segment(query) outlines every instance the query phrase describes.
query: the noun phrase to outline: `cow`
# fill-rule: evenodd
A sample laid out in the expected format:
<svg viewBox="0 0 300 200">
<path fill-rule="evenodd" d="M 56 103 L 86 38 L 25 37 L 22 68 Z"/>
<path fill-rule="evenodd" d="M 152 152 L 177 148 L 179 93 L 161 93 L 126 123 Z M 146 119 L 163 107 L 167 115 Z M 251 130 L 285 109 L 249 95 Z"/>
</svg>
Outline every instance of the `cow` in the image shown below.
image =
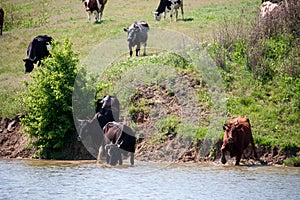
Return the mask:
<svg viewBox="0 0 300 200">
<path fill-rule="evenodd" d="M 4 12 L 3 8 L 0 7 L 0 36 L 2 36 L 3 27 L 4 21 Z"/>
<path fill-rule="evenodd" d="M 279 5 L 277 3 L 273 3 L 269 1 L 265 1 L 267 2 L 263 2 L 260 7 L 260 13 L 259 18 L 262 19 L 274 12 L 279 11 L 280 9 Z"/>
<path fill-rule="evenodd" d="M 99 151 L 97 161 L 100 160 L 101 155 L 105 155 L 107 163 L 111 165 L 116 165 L 119 161 L 119 165 L 122 165 L 122 155 L 126 156 L 130 153 L 130 161 L 131 165 L 134 165 L 134 155 L 136 143 L 136 139 L 134 131 L 129 127 L 126 125 L 116 122 L 108 122 L 103 129 L 104 134 L 104 138 L 102 148 L 99 148 Z"/>
<path fill-rule="evenodd" d="M 139 52 L 142 44 L 144 45 L 144 50 L 143 54 L 145 57 L 146 53 L 146 49 L 148 37 L 149 26 L 147 22 L 143 21 L 137 21 L 139 22 L 135 22 L 128 28 L 124 28 L 124 30 L 127 34 L 127 40 L 129 44 L 128 45 L 130 53 L 130 57 L 132 57 L 133 53 L 133 47 L 136 46 L 136 56 L 139 56 Z"/>
<path fill-rule="evenodd" d="M 238 117 L 233 119 L 226 124 L 224 124 L 223 128 L 225 132 L 224 133 L 223 143 L 221 149 L 222 156 L 221 161 L 225 165 L 226 161 L 225 155 L 226 151 L 229 151 L 231 157 L 232 157 L 236 156 L 236 160 L 235 165 L 239 165 L 242 155 L 244 150 L 248 147 L 249 143 L 251 144 L 254 155 L 254 156 L 257 160 L 257 152 L 256 154 L 255 146 L 251 130 L 250 120 L 247 118 L 242 117 Z"/>
<path fill-rule="evenodd" d="M 119 120 L 119 100 L 114 96 L 110 95 L 106 95 L 103 99 L 98 99 L 96 107 L 96 112 L 92 119 L 82 120 L 78 120 L 79 122 L 79 131 L 78 140 L 82 142 L 89 152 L 95 157 L 97 157 L 99 150 L 99 149 L 103 143 L 104 138 L 103 133 L 103 127 L 109 122 Z"/>
<path fill-rule="evenodd" d="M 95 18 L 96 22 L 100 22 L 102 21 L 102 17 L 105 6 L 107 2 L 107 0 L 82 0 L 83 3 L 85 7 L 85 9 L 88 14 L 88 20 L 89 22 L 91 18 L 91 14 L 94 12 L 96 13 L 95 16 Z M 100 21 L 99 19 L 100 16 Z"/>
<path fill-rule="evenodd" d="M 107 118 L 107 122 L 114 121 L 119 121 L 120 103 L 116 96 L 108 95 L 107 95 L 102 99 L 98 99 L 96 105 L 96 113 L 99 113 Z M 98 122 L 101 123 L 105 123 L 102 127 L 107 123 L 103 122 Z"/>
<path fill-rule="evenodd" d="M 52 37 L 51 37 L 47 35 L 40 35 L 33 38 L 33 39 L 29 44 L 27 51 L 27 58 L 23 59 L 23 60 L 25 63 L 25 73 L 31 73 L 34 67 L 34 63 L 35 65 L 37 62 L 39 67 L 41 64 L 41 60 L 50 55 L 49 51 L 51 46 Z"/>
<path fill-rule="evenodd" d="M 162 13 L 164 13 L 164 19 L 166 19 L 166 13 L 169 12 L 170 12 L 170 22 L 172 22 L 173 11 L 174 12 L 175 10 L 175 14 L 176 16 L 175 21 L 177 21 L 178 17 L 178 9 L 181 8 L 182 20 L 184 20 L 183 2 L 183 0 L 160 0 L 158 7 L 153 13 L 154 13 L 154 16 L 155 20 L 160 21 Z"/>
</svg>

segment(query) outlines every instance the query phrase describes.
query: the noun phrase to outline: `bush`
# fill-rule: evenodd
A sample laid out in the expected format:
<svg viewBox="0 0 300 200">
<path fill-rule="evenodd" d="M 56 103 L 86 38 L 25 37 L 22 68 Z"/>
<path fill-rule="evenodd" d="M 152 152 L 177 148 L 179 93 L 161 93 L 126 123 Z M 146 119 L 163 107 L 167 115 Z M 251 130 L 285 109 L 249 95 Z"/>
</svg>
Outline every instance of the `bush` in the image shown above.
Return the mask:
<svg viewBox="0 0 300 200">
<path fill-rule="evenodd" d="M 52 44 L 51 57 L 47 58 L 43 63 L 43 67 L 34 68 L 35 70 L 31 75 L 31 80 L 24 83 L 28 91 L 22 95 L 22 101 L 24 105 L 25 116 L 21 122 L 24 127 L 24 131 L 29 134 L 30 138 L 35 138 L 33 146 L 39 150 L 39 155 L 35 155 L 45 158 L 55 158 L 59 157 L 59 152 L 64 145 L 76 139 L 75 134 L 76 133 L 72 115 L 72 96 L 74 83 L 77 73 L 78 55 L 72 51 L 72 43 L 66 39 L 61 43 L 54 41 Z"/>
</svg>

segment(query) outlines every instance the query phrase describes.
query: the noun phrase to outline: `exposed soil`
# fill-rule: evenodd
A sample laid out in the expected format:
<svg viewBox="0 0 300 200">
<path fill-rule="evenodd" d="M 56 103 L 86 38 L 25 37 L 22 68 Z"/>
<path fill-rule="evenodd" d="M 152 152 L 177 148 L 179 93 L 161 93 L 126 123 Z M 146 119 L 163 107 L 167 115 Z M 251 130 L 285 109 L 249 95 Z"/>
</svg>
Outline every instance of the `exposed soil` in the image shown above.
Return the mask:
<svg viewBox="0 0 300 200">
<path fill-rule="evenodd" d="M 207 155 L 200 155 L 199 150 L 201 142 L 194 144 L 189 141 L 179 141 L 178 138 L 167 137 L 164 143 L 156 144 L 151 144 L 151 138 L 140 140 L 136 149 L 136 159 L 143 161 L 161 161 L 184 162 L 220 162 L 221 153 L 217 150 Z M 28 148 L 27 146 L 30 140 L 26 134 L 21 133 L 20 116 L 17 116 L 11 119 L 6 118 L 1 120 L 0 137 L 0 158 L 30 158 L 36 150 L 32 148 Z M 257 152 L 261 161 L 257 161 L 249 158 L 251 150 L 247 149 L 245 152 L 246 158 L 242 159 L 241 163 L 246 164 L 262 164 L 269 165 L 282 164 L 285 159 L 295 155 L 300 149 L 296 149 L 288 151 L 281 151 L 277 148 L 271 148 L 257 147 Z M 94 159 L 85 149 L 83 146 L 78 143 L 73 148 L 66 148 L 66 153 L 77 154 L 72 158 L 79 159 Z M 234 164 L 234 158 L 228 160 L 228 163 Z M 222 141 L 218 141 L 217 146 L 221 146 Z M 188 149 L 185 145 L 185 142 L 188 146 Z"/>
<path fill-rule="evenodd" d="M 158 142 L 154 139 L 158 137 L 149 133 L 155 133 L 155 124 L 158 120 L 170 115 L 174 115 L 183 118 L 182 106 L 189 109 L 191 120 L 197 116 L 192 113 L 201 113 L 201 117 L 205 119 L 208 115 L 201 107 L 192 102 L 187 105 L 179 100 L 178 95 L 173 95 L 173 92 L 176 93 L 176 88 L 171 94 L 169 89 L 161 86 L 138 86 L 136 95 L 133 96 L 131 100 L 137 107 L 141 99 L 147 99 L 149 110 L 154 110 L 153 114 L 141 110 L 132 115 L 132 119 L 137 125 L 136 129 L 137 133 L 138 143 L 136 149 L 136 159 L 142 161 L 193 162 L 213 162 L 220 163 L 221 152 L 219 151 L 223 140 L 215 141 L 197 141 L 196 143 L 188 139 L 183 139 L 180 137 L 176 137 L 176 133 L 165 133 Z M 25 134 L 21 130 L 20 120 L 22 116 L 17 116 L 11 119 L 6 118 L 1 119 L 0 130 L 0 158 L 31 158 L 36 150 L 27 146 L 31 139 Z M 278 147 L 268 148 L 258 146 L 257 151 L 260 161 L 251 159 L 251 148 L 247 149 L 241 163 L 246 165 L 259 164 L 268 165 L 283 164 L 284 159 L 297 155 L 300 149 L 295 149 L 287 151 L 280 151 Z M 94 159 L 79 141 L 75 144 L 71 144 L 64 149 L 63 155 L 72 155 L 64 159 Z M 184 84 L 190 88 L 194 88 L 199 86 L 199 82 L 194 84 Z M 204 146 L 215 146 L 214 150 L 205 150 Z M 228 158 L 228 164 L 234 164 L 235 159 Z M 181 94 L 180 98 L 185 99 L 185 95 L 192 95 L 187 92 L 185 94 Z"/>
</svg>

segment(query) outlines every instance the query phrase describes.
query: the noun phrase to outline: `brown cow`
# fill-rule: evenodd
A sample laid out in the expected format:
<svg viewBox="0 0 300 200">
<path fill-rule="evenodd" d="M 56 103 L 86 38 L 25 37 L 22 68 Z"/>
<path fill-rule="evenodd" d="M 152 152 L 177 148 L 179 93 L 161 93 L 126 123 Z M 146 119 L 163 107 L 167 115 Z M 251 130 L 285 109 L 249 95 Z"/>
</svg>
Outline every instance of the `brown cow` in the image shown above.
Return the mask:
<svg viewBox="0 0 300 200">
<path fill-rule="evenodd" d="M 223 143 L 221 148 L 222 156 L 221 161 L 224 165 L 226 163 L 225 152 L 228 151 L 230 152 L 230 156 L 232 157 L 236 156 L 236 161 L 235 165 L 239 165 L 242 155 L 244 150 L 248 147 L 249 143 L 251 144 L 254 154 L 254 156 L 257 160 L 257 155 L 253 138 L 249 119 L 241 117 L 236 117 L 238 118 L 233 119 L 223 126 L 224 131 L 224 136 Z"/>
<path fill-rule="evenodd" d="M 4 21 L 4 12 L 2 8 L 0 6 L 0 36 L 2 36 L 3 25 Z"/>
<path fill-rule="evenodd" d="M 105 156 L 107 160 L 107 163 L 111 165 L 116 165 L 119 161 L 119 165 L 122 165 L 122 155 L 123 155 L 127 156 L 129 152 L 131 166 L 132 165 L 134 165 L 134 155 L 136 143 L 136 139 L 134 131 L 128 126 L 117 122 L 108 122 L 103 129 L 104 134 L 104 138 L 103 143 L 100 147 L 97 159 L 97 163 L 99 163 L 101 156 Z"/>
<path fill-rule="evenodd" d="M 90 21 L 90 15 L 95 11 L 96 13 L 96 17 L 95 15 L 96 22 L 101 22 L 102 20 L 103 11 L 106 3 L 107 3 L 107 0 L 82 0 L 83 3 L 88 14 L 88 21 Z M 99 17 L 100 15 L 100 19 L 99 21 Z"/>
</svg>

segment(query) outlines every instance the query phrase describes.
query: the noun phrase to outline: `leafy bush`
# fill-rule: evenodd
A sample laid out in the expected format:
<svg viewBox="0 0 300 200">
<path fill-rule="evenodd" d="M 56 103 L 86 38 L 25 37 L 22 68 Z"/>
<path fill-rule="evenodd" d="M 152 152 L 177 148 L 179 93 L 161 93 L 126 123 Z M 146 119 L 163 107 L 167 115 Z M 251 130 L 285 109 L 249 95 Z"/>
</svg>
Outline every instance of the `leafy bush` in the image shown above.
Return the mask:
<svg viewBox="0 0 300 200">
<path fill-rule="evenodd" d="M 51 57 L 48 57 L 43 63 L 43 67 L 34 68 L 36 69 L 31 75 L 31 80 L 24 83 L 28 91 L 22 95 L 22 101 L 24 106 L 25 116 L 21 122 L 24 127 L 24 131 L 29 134 L 30 137 L 35 138 L 33 146 L 40 150 L 38 157 L 39 156 L 47 158 L 55 158 L 59 157 L 59 151 L 66 144 L 73 141 L 75 138 L 75 129 L 72 114 L 72 96 L 75 78 L 77 74 L 78 54 L 74 53 L 72 49 L 72 43 L 67 39 L 61 43 L 54 41 L 52 44 Z"/>
</svg>

